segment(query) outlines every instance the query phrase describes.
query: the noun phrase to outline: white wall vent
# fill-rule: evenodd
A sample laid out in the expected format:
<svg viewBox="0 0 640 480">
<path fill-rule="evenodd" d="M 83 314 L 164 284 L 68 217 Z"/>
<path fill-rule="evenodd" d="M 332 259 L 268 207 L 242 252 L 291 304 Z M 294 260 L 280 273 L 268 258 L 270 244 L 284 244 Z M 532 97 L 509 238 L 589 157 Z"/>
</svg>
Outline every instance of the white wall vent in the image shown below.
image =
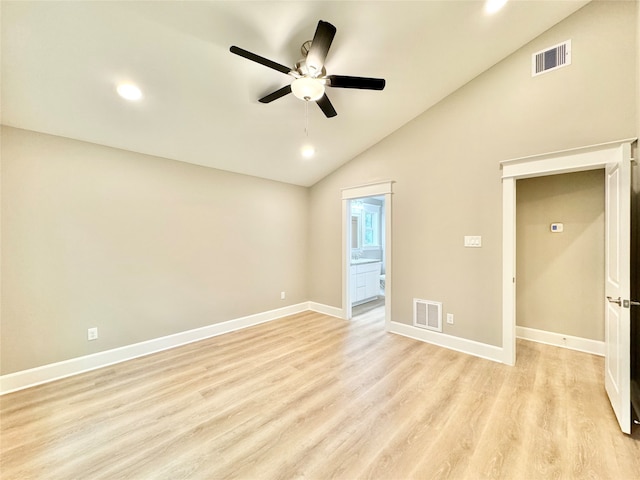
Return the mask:
<svg viewBox="0 0 640 480">
<path fill-rule="evenodd" d="M 567 66 L 571 64 L 571 40 L 567 40 L 567 41 L 535 53 L 532 56 L 532 76 L 535 76 L 554 70 Z"/>
<path fill-rule="evenodd" d="M 413 311 L 414 315 L 413 322 L 414 326 L 440 332 L 442 332 L 442 303 L 427 300 L 415 299 L 414 297 L 413 304 Z"/>
</svg>

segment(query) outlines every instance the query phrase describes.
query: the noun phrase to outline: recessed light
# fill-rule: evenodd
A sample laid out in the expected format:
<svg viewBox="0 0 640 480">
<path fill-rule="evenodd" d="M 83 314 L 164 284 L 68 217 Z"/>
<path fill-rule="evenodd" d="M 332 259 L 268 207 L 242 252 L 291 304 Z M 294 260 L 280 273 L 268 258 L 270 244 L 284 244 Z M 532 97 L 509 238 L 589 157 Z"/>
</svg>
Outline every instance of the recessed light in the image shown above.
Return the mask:
<svg viewBox="0 0 640 480">
<path fill-rule="evenodd" d="M 140 89 L 136 86 L 132 84 L 125 83 L 118 85 L 117 90 L 118 94 L 123 98 L 127 100 L 134 101 L 140 100 L 142 97 L 142 93 Z"/>
<path fill-rule="evenodd" d="M 303 146 L 301 150 L 302 155 L 306 158 L 310 158 L 315 154 L 315 150 L 313 146 L 309 145 L 305 145 L 307 146 Z"/>
<path fill-rule="evenodd" d="M 484 10 L 486 14 L 493 14 L 497 12 L 504 7 L 508 0 L 485 0 Z"/>
</svg>

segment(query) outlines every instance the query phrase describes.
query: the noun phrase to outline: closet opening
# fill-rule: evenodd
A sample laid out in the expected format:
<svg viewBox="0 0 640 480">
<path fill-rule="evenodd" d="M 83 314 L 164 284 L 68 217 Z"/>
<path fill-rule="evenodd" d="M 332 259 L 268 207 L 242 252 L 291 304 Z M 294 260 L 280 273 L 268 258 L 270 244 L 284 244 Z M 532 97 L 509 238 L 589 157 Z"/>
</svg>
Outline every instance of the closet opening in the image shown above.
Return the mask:
<svg viewBox="0 0 640 480">
<path fill-rule="evenodd" d="M 576 172 L 516 180 L 516 337 L 604 356 L 605 324 L 605 277 L 605 174 L 603 169 Z"/>
</svg>

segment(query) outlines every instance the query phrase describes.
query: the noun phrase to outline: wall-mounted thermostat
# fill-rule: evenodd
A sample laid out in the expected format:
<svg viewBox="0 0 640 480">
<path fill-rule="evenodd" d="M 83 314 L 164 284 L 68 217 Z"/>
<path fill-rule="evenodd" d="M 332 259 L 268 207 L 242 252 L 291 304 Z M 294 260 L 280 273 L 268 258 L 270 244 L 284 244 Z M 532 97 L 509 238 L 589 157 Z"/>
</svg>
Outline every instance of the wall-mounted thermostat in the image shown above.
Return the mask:
<svg viewBox="0 0 640 480">
<path fill-rule="evenodd" d="M 563 232 L 563 223 L 552 223 L 550 227 L 551 232 L 554 233 L 558 233 Z"/>
</svg>

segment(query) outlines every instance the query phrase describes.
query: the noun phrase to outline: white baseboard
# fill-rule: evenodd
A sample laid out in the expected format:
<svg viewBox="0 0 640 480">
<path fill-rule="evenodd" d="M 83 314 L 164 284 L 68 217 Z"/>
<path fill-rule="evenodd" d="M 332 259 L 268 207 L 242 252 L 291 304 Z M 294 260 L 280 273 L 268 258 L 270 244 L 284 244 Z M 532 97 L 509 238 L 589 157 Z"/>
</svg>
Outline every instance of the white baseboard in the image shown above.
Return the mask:
<svg viewBox="0 0 640 480">
<path fill-rule="evenodd" d="M 309 310 L 343 319 L 344 317 L 344 311 L 340 308 L 326 305 L 310 301 L 309 304 Z"/>
<path fill-rule="evenodd" d="M 414 326 L 391 321 L 390 324 L 389 332 L 401 335 L 435 345 L 493 361 L 503 363 L 503 349 L 499 347 L 445 334 L 419 328 Z"/>
<path fill-rule="evenodd" d="M 313 309 L 310 301 L 298 304 L 231 320 L 154 339 L 80 357 L 0 376 L 0 396 L 8 393 L 82 373 L 118 363 L 230 332 L 309 310 L 326 313 L 319 309 L 330 309 L 335 308 L 313 303 Z"/>
<path fill-rule="evenodd" d="M 556 346 L 601 356 L 605 356 L 605 342 L 578 337 L 540 330 L 527 327 L 516 326 L 516 337 L 519 338 L 549 345 Z"/>
<path fill-rule="evenodd" d="M 243 317 L 155 339 L 22 371 L 0 376 L 0 396 L 8 393 L 71 376 L 212 337 L 309 310 L 343 319 L 343 309 L 314 302 L 304 302 L 295 305 Z M 418 328 L 413 326 L 390 321 L 389 332 L 415 339 L 464 353 L 498 362 L 503 362 L 503 348 Z M 516 327 L 517 337 L 603 356 L 605 343 L 586 339 L 551 333 L 523 327 Z"/>
</svg>

